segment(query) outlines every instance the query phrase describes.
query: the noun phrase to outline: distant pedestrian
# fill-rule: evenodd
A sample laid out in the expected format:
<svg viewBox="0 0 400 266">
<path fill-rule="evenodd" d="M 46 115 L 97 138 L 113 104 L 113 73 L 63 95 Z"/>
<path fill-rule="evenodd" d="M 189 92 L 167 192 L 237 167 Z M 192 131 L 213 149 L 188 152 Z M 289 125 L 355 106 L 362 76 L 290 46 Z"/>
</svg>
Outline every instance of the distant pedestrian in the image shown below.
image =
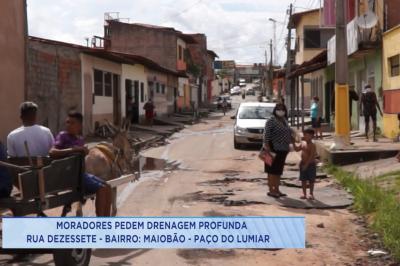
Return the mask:
<svg viewBox="0 0 400 266">
<path fill-rule="evenodd" d="M 383 114 L 378 102 L 377 97 L 375 93 L 372 89 L 370 85 L 366 85 L 361 97 L 362 111 L 363 116 L 364 114 L 365 122 L 365 133 L 367 141 L 369 140 L 369 125 L 370 119 L 372 119 L 373 125 L 373 141 L 376 142 L 377 140 L 376 134 L 377 124 L 377 109 L 378 109 L 382 117 L 384 115 Z"/>
<path fill-rule="evenodd" d="M 265 167 L 265 172 L 268 173 L 268 181 L 269 191 L 267 195 L 272 197 L 276 197 L 287 196 L 279 190 L 280 182 L 280 176 L 282 175 L 287 155 L 288 155 L 290 145 L 293 141 L 292 134 L 293 132 L 289 126 L 286 118 L 287 114 L 286 108 L 283 104 L 279 103 L 274 108 L 272 117 L 266 122 L 264 133 L 263 148 L 263 152 L 268 160 L 264 161 Z"/>
<path fill-rule="evenodd" d="M 222 104 L 222 108 L 224 116 L 226 115 L 226 111 L 228 106 L 227 99 L 226 97 L 223 97 Z"/>
<path fill-rule="evenodd" d="M 151 98 L 145 103 L 145 104 L 143 108 L 145 111 L 145 115 L 146 121 L 148 125 L 153 126 L 153 124 L 155 112 L 154 113 L 155 107 Z"/>
<path fill-rule="evenodd" d="M 294 145 L 295 151 L 301 151 L 300 174 L 300 180 L 302 184 L 303 195 L 299 198 L 303 199 L 307 199 L 307 184 L 310 188 L 310 194 L 309 199 L 314 201 L 314 195 L 313 193 L 314 189 L 314 185 L 316 177 L 316 160 L 317 156 L 316 147 L 313 141 L 314 136 L 315 132 L 312 128 L 310 128 L 303 131 L 303 138 L 304 142 L 300 146 Z"/>
<path fill-rule="evenodd" d="M 319 109 L 319 98 L 316 96 L 313 97 L 313 102 L 310 109 L 311 122 L 312 126 L 316 133 L 316 138 L 317 140 L 319 136 L 322 141 L 323 138 L 321 126 L 321 120 L 322 120 Z"/>
</svg>

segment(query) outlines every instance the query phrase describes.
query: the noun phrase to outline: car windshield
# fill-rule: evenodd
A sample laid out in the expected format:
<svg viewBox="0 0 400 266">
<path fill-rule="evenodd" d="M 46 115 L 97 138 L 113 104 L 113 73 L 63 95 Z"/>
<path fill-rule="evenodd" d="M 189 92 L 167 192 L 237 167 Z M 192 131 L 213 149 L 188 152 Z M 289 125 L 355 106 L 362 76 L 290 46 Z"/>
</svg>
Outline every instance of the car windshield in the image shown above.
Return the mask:
<svg viewBox="0 0 400 266">
<path fill-rule="evenodd" d="M 271 116 L 273 111 L 273 107 L 261 106 L 250 106 L 246 107 L 242 107 L 239 109 L 238 118 L 241 119 L 265 119 Z"/>
</svg>

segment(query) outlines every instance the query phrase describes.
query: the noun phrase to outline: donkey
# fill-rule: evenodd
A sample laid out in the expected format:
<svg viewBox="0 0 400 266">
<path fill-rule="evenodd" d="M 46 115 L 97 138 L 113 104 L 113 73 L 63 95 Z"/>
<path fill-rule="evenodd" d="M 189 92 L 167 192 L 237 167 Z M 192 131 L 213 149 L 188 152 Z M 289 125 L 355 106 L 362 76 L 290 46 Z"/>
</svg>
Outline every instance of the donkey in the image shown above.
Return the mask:
<svg viewBox="0 0 400 266">
<path fill-rule="evenodd" d="M 114 126 L 110 126 L 114 129 L 114 135 L 111 143 L 107 142 L 102 142 L 90 148 L 88 153 L 85 158 L 85 167 L 87 172 L 96 176 L 106 181 L 116 178 L 125 173 L 133 173 L 133 167 L 134 153 L 132 150 L 128 137 L 128 131 L 123 128 L 116 129 Z M 95 206 L 96 204 L 96 216 L 115 216 L 117 208 L 116 203 L 116 188 L 112 188 L 109 186 L 105 186 L 99 194 L 102 195 L 96 197 Z"/>
</svg>

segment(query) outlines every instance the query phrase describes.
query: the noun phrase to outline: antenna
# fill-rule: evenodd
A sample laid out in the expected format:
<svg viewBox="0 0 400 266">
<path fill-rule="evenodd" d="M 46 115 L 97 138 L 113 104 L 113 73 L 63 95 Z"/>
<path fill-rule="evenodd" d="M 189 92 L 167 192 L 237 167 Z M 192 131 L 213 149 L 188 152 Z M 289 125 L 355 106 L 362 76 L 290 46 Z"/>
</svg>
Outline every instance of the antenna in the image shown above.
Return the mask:
<svg viewBox="0 0 400 266">
<path fill-rule="evenodd" d="M 370 10 L 367 11 L 367 12 L 363 14 L 358 17 L 356 22 L 359 27 L 363 29 L 369 29 L 375 26 L 378 22 L 378 18 L 375 13 Z"/>
</svg>

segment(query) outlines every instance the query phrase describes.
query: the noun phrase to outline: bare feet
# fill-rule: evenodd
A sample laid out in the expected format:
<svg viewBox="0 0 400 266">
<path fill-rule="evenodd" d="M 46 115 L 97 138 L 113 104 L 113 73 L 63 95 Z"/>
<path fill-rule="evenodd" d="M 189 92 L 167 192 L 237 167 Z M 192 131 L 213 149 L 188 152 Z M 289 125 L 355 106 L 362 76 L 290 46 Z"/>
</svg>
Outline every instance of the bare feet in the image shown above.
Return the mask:
<svg viewBox="0 0 400 266">
<path fill-rule="evenodd" d="M 315 200 L 315 199 L 313 195 L 311 195 L 307 198 L 310 200 Z"/>
<path fill-rule="evenodd" d="M 305 195 L 303 195 L 299 198 L 302 199 L 307 199 L 307 196 Z"/>
</svg>

